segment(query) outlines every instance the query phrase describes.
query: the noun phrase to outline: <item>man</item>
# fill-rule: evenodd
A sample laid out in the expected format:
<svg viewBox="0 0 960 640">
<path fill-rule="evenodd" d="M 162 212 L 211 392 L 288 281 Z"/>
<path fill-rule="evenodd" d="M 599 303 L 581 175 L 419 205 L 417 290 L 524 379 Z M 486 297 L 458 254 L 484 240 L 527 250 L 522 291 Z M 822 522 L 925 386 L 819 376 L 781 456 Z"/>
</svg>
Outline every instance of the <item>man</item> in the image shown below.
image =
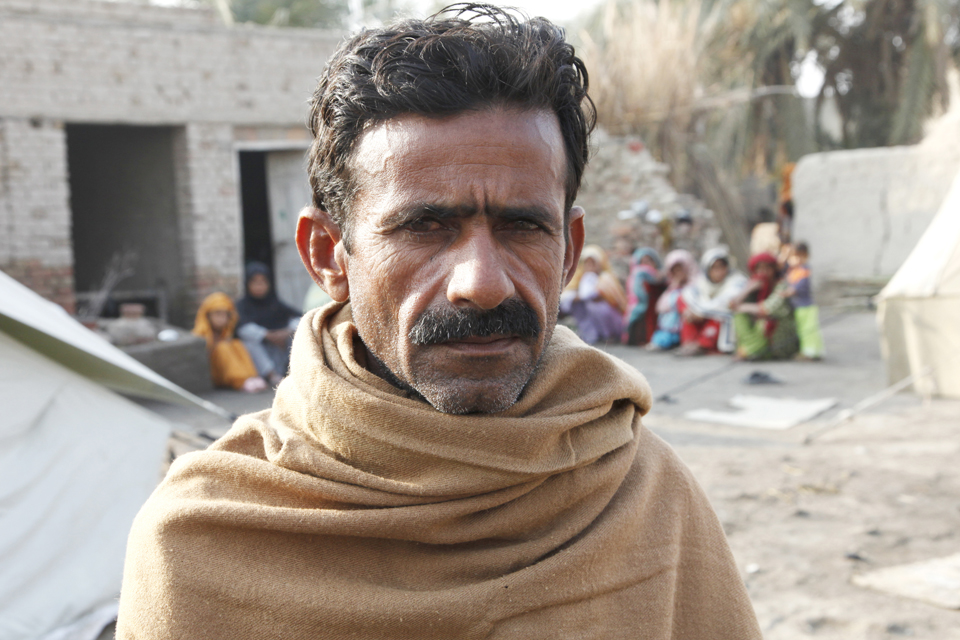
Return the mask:
<svg viewBox="0 0 960 640">
<path fill-rule="evenodd" d="M 120 638 L 457 638 L 760 638 L 757 625 L 719 524 L 699 487 L 673 453 L 639 422 L 650 406 L 650 391 L 642 375 L 555 326 L 561 290 L 573 274 L 584 239 L 583 211 L 572 206 L 587 157 L 587 136 L 592 124 L 585 70 L 557 28 L 541 19 L 522 22 L 491 6 L 460 6 L 426 21 L 411 20 L 353 37 L 329 61 L 313 101 L 310 173 L 315 205 L 302 213 L 296 237 L 306 268 L 335 302 L 305 316 L 295 336 L 289 376 L 280 384 L 272 410 L 244 417 L 211 449 L 181 457 L 139 515 L 131 533 L 118 625 Z"/>
</svg>

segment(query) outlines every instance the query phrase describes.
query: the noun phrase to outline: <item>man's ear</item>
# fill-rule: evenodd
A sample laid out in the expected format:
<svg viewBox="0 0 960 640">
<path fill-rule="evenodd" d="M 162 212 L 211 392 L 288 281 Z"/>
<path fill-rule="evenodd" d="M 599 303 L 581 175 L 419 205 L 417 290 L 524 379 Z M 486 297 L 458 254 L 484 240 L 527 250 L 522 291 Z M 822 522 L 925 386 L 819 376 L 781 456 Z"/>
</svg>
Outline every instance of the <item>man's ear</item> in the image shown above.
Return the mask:
<svg viewBox="0 0 960 640">
<path fill-rule="evenodd" d="M 302 261 L 311 277 L 334 301 L 343 302 L 349 298 L 345 252 L 341 242 L 341 230 L 326 211 L 307 206 L 300 211 L 296 233 L 296 243 Z"/>
<path fill-rule="evenodd" d="M 564 279 L 563 283 L 564 287 L 569 284 L 576 270 L 584 244 L 585 238 L 584 218 L 585 212 L 580 206 L 573 206 L 570 211 L 568 225 L 567 241 L 564 259 Z"/>
</svg>

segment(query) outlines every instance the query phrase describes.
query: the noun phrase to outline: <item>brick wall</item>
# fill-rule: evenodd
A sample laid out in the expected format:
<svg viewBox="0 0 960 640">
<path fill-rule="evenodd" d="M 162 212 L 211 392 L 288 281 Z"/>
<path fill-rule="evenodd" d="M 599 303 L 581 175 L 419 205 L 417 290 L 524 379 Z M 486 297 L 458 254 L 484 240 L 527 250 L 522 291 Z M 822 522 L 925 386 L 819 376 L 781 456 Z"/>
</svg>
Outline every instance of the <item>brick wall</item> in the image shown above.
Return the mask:
<svg viewBox="0 0 960 640">
<path fill-rule="evenodd" d="M 287 29 L 241 25 L 231 29 L 220 24 L 212 11 L 152 7 L 148 5 L 84 0 L 0 0 L 0 116 L 44 116 L 77 122 L 115 122 L 134 123 L 227 122 L 237 124 L 297 124 L 303 122 L 307 104 L 324 63 L 340 39 L 340 34 L 315 30 Z"/>
<path fill-rule="evenodd" d="M 188 293 L 191 303 L 196 304 L 213 291 L 223 291 L 233 296 L 240 294 L 242 242 L 242 225 L 239 199 L 237 157 L 233 145 L 233 131 L 231 126 L 221 124 L 193 123 L 185 126 L 175 139 L 181 244 L 189 278 Z"/>
<path fill-rule="evenodd" d="M 243 251 L 236 142 L 258 141 L 270 146 L 272 131 L 279 146 L 303 138 L 307 104 L 323 66 L 342 36 L 338 33 L 241 25 L 231 28 L 222 25 L 213 11 L 157 7 L 144 4 L 82 0 L 0 0 L 0 268 L 41 294 L 72 309 L 74 289 L 65 123 L 164 125 L 177 127 L 174 145 L 180 251 L 186 281 L 176 294 L 187 314 L 211 290 L 239 294 Z"/>
<path fill-rule="evenodd" d="M 0 268 L 42 295 L 59 303 L 73 310 L 73 263 L 64 130 L 61 122 L 39 118 L 5 118 L 0 121 Z"/>
</svg>

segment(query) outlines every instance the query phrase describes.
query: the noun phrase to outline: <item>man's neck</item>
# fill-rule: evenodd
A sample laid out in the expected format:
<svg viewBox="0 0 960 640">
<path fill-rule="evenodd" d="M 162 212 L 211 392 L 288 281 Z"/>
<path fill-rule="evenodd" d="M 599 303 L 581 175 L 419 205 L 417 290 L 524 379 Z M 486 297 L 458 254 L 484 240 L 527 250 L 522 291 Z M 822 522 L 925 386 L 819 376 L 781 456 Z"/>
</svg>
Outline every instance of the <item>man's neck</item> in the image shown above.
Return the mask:
<svg viewBox="0 0 960 640">
<path fill-rule="evenodd" d="M 427 402 L 423 396 L 408 384 L 402 380 L 395 374 L 374 354 L 368 349 L 358 334 L 354 339 L 354 357 L 358 364 L 375 375 L 391 384 L 391 385 L 404 392 L 409 398 Z"/>
</svg>

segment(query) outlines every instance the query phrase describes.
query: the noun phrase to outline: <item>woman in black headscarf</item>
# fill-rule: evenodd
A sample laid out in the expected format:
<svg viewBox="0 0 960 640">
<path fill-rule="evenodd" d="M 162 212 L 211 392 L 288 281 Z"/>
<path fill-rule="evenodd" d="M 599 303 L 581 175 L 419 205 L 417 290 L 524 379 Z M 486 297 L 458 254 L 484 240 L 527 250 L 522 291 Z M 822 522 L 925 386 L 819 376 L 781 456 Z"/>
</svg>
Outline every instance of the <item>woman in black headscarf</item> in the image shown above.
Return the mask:
<svg viewBox="0 0 960 640">
<path fill-rule="evenodd" d="M 288 365 L 292 335 L 301 315 L 299 311 L 283 303 L 276 295 L 271 284 L 269 267 L 259 262 L 250 262 L 246 268 L 244 297 L 239 300 L 236 306 L 239 317 L 237 335 L 244 343 L 260 375 L 275 385 L 285 375 Z"/>
</svg>

